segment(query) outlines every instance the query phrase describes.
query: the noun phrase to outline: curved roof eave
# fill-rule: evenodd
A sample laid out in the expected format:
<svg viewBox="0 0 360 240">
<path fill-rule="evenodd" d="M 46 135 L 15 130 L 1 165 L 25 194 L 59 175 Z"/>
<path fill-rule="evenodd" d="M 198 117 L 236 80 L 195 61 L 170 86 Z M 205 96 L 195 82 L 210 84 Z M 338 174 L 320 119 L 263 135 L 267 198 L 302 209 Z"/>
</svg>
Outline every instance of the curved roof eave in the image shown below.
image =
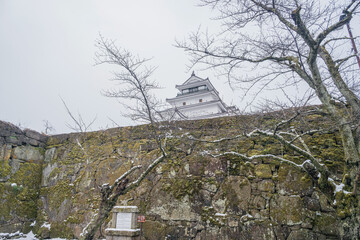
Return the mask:
<svg viewBox="0 0 360 240">
<path fill-rule="evenodd" d="M 198 95 L 202 96 L 200 95 L 205 95 L 209 93 L 215 96 L 216 96 L 216 98 L 220 100 L 220 98 L 217 91 L 214 88 L 213 90 L 207 91 L 199 91 L 191 93 L 180 95 L 177 96 L 173 98 L 166 98 L 166 102 L 170 101 L 174 101 L 193 97 Z"/>
</svg>

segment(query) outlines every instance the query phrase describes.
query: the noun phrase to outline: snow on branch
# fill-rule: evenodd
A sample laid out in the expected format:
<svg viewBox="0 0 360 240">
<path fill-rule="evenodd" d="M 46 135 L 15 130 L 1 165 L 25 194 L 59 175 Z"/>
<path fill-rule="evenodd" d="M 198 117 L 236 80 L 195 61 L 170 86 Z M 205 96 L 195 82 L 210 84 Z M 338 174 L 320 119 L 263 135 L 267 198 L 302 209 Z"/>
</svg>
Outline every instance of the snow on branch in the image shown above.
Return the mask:
<svg viewBox="0 0 360 240">
<path fill-rule="evenodd" d="M 334 195 L 338 192 L 343 192 L 345 194 L 352 194 L 352 193 L 347 191 L 343 189 L 345 186 L 345 184 L 344 183 L 336 184 L 336 183 L 333 178 L 330 178 L 329 176 L 328 180 L 334 187 Z"/>
<path fill-rule="evenodd" d="M 211 141 L 212 140 L 208 140 L 196 138 L 195 137 L 191 135 L 187 135 L 188 139 L 200 142 L 209 143 L 221 143 L 219 142 L 234 140 L 245 136 L 242 134 L 238 135 L 235 135 L 237 136 L 227 138 L 223 138 Z"/>
<path fill-rule="evenodd" d="M 128 176 L 136 170 L 142 168 L 142 165 L 138 165 L 136 166 L 135 166 L 130 169 L 123 174 L 118 178 L 117 178 L 115 182 L 110 188 L 112 189 Z M 107 185 L 105 184 L 103 185 L 101 186 L 103 186 Z"/>
<path fill-rule="evenodd" d="M 299 154 L 310 160 L 313 165 L 323 174 L 328 175 L 328 172 L 324 165 L 323 167 L 318 160 L 309 152 L 297 146 L 291 142 L 283 138 L 280 134 L 272 133 L 268 131 L 264 131 L 259 129 L 257 129 L 246 135 L 250 137 L 254 135 L 260 135 L 272 137 L 277 140 L 281 143 L 293 150 Z"/>
<path fill-rule="evenodd" d="M 76 138 L 76 142 L 77 144 L 83 152 L 86 157 L 86 161 L 87 160 L 86 162 L 88 165 L 89 161 L 89 156 L 86 151 L 83 147 L 79 140 L 77 139 L 79 138 Z"/>
<path fill-rule="evenodd" d="M 127 188 L 126 187 L 126 192 L 127 192 L 137 187 L 148 174 L 161 162 L 165 159 L 166 155 L 166 153 L 163 155 L 162 155 L 153 161 L 147 168 L 136 180 L 129 184 Z"/>
<path fill-rule="evenodd" d="M 276 133 L 278 129 L 282 126 L 287 124 L 294 120 L 294 119 L 300 115 L 299 111 L 298 113 L 297 111 L 296 114 L 294 114 L 291 118 L 284 120 L 281 121 L 275 126 L 274 133 Z"/>
<path fill-rule="evenodd" d="M 231 152 L 226 152 L 219 154 L 216 155 L 208 153 L 205 154 L 212 156 L 210 157 L 216 158 L 227 155 L 234 155 L 242 158 L 248 161 L 251 161 L 255 159 L 268 158 L 272 159 L 289 164 L 296 167 L 301 169 L 304 170 L 303 165 L 304 164 L 297 164 L 294 162 L 278 156 L 271 154 L 256 155 L 250 156 L 246 156 L 245 154 L 237 153 L 239 152 L 229 151 Z"/>
<path fill-rule="evenodd" d="M 249 133 L 237 135 L 233 137 L 228 137 L 210 141 L 208 140 L 198 139 L 192 136 L 187 136 L 189 139 L 201 142 L 210 143 L 218 143 L 231 140 L 238 139 L 244 137 L 251 138 L 255 136 L 260 136 L 260 135 L 274 138 L 282 144 L 299 154 L 307 159 L 307 160 L 300 165 L 292 161 L 279 156 L 274 155 L 270 154 L 247 156 L 241 153 L 235 152 L 226 152 L 215 155 L 204 151 L 203 154 L 207 154 L 213 157 L 219 157 L 225 155 L 235 155 L 250 161 L 254 159 L 263 158 L 269 158 L 292 165 L 298 168 L 304 169 L 309 172 L 308 166 L 304 167 L 307 163 L 311 163 L 312 167 L 316 169 L 310 171 L 318 171 L 324 176 L 329 176 L 329 173 L 325 165 L 321 164 L 311 153 L 305 143 L 301 137 L 306 134 L 311 134 L 322 130 L 311 130 L 301 134 L 296 133 L 296 131 L 290 132 L 276 132 L 280 125 L 285 124 L 291 120 L 286 121 L 281 121 L 273 131 L 269 130 L 265 130 L 255 129 Z M 300 140 L 305 149 L 301 148 L 293 143 L 297 140 Z M 293 139 L 289 141 L 282 136 L 284 135 L 291 136 Z M 290 120 L 295 118 L 294 115 Z"/>
</svg>

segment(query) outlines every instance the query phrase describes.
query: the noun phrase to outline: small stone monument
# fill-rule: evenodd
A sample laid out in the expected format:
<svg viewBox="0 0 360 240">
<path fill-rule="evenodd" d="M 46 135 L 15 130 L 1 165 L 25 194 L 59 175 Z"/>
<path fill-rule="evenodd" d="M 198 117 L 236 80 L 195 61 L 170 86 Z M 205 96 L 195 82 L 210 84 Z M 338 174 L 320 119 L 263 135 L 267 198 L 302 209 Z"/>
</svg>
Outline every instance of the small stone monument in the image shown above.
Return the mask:
<svg viewBox="0 0 360 240">
<path fill-rule="evenodd" d="M 112 219 L 110 222 L 110 227 L 105 230 L 106 240 L 132 240 L 137 239 L 140 233 L 140 229 L 137 229 L 137 218 L 138 208 L 135 206 L 115 206 L 112 211 Z"/>
</svg>

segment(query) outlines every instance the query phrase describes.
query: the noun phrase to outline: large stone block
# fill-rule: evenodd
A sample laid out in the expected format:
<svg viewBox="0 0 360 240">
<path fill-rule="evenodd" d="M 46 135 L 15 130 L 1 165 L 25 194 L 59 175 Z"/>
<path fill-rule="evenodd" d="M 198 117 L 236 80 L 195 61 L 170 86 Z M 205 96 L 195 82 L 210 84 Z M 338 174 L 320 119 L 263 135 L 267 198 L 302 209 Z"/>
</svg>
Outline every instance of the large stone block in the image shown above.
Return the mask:
<svg viewBox="0 0 360 240">
<path fill-rule="evenodd" d="M 5 131 L 5 130 L 10 132 L 13 133 L 22 134 L 22 130 L 18 127 L 13 124 L 6 122 L 0 120 L 0 129 L 1 131 Z"/>
<path fill-rule="evenodd" d="M 314 222 L 314 226 L 313 230 L 316 232 L 326 235 L 338 236 L 339 234 L 339 225 L 337 221 L 337 218 L 335 214 L 320 213 L 318 214 L 317 214 Z"/>
<path fill-rule="evenodd" d="M 19 147 L 15 147 L 13 153 L 12 158 L 27 161 L 31 161 L 39 163 L 41 163 L 44 158 L 44 155 L 40 148 L 38 148 L 30 146 L 17 146 Z"/>
<path fill-rule="evenodd" d="M 44 162 L 46 163 L 50 163 L 51 161 L 54 157 L 56 152 L 56 148 L 51 148 L 45 151 Z"/>
<path fill-rule="evenodd" d="M 266 164 L 259 164 L 255 166 L 255 173 L 257 177 L 262 178 L 270 178 L 272 177 L 272 173 L 270 165 Z"/>
<path fill-rule="evenodd" d="M 273 193 L 275 189 L 275 186 L 272 180 L 263 180 L 257 183 L 257 190 L 265 192 L 269 192 Z"/>
<path fill-rule="evenodd" d="M 187 195 L 178 200 L 174 198 L 169 194 L 162 192 L 158 192 L 155 197 L 153 197 L 152 201 L 149 205 L 148 213 L 151 214 L 160 216 L 164 220 L 188 221 L 199 221 L 201 217 L 200 215 L 196 214 L 192 208 L 189 197 Z"/>
<path fill-rule="evenodd" d="M 272 239 L 276 239 L 273 229 L 273 228 L 272 224 L 268 221 L 261 221 L 257 222 L 256 221 L 252 222 L 248 222 L 241 226 L 241 230 L 239 234 L 236 239 L 246 240 L 251 239 L 257 240 L 258 239 L 264 239 L 268 240 Z"/>
<path fill-rule="evenodd" d="M 293 167 L 286 164 L 281 164 L 279 169 L 278 170 L 278 175 L 277 192 L 278 192 L 283 195 L 293 195 L 297 194 L 304 195 L 311 195 L 311 194 L 313 190 L 313 182 L 312 180 L 307 173 L 302 172 L 299 170 Z"/>
<path fill-rule="evenodd" d="M 48 137 L 48 136 L 42 134 L 30 129 L 25 129 L 24 132 L 26 136 L 37 141 L 43 142 L 47 142 L 46 141 Z"/>
<path fill-rule="evenodd" d="M 328 212 L 334 212 L 335 210 L 331 205 L 331 204 L 326 196 L 323 194 L 315 193 L 317 194 L 312 194 L 318 197 L 320 203 L 321 211 Z"/>
<path fill-rule="evenodd" d="M 12 150 L 12 146 L 8 144 L 3 144 L 5 145 L 0 146 L 0 160 L 2 160 L 6 161 L 10 159 Z"/>
<path fill-rule="evenodd" d="M 295 230 L 291 232 L 287 239 L 288 240 L 303 240 L 308 239 L 308 240 L 312 239 L 316 239 L 315 236 L 315 235 L 312 231 L 305 229 L 298 229 L 300 230 Z"/>
<path fill-rule="evenodd" d="M 0 129 L 0 135 L 1 137 L 5 137 L 12 136 L 14 133 L 8 130 L 4 129 Z"/>
<path fill-rule="evenodd" d="M 25 138 L 25 136 L 21 135 L 11 135 L 13 136 L 9 136 L 5 137 L 5 142 L 8 143 L 15 145 L 19 145 L 19 146 L 25 143 L 26 143 Z"/>
<path fill-rule="evenodd" d="M 240 176 L 229 176 L 224 182 L 221 186 L 219 190 L 216 194 L 213 199 L 213 206 L 217 212 L 221 212 L 222 213 L 226 206 L 229 213 L 242 213 L 248 210 L 251 197 L 251 186 L 249 181 L 246 177 Z M 219 203 L 223 203 L 223 206 L 219 206 Z"/>
<path fill-rule="evenodd" d="M 266 199 L 265 199 L 261 196 L 253 196 L 251 200 L 251 208 L 260 209 L 258 210 L 262 209 L 265 209 L 266 205 Z"/>
<path fill-rule="evenodd" d="M 303 200 L 298 196 L 274 196 L 270 201 L 270 214 L 271 220 L 280 224 L 285 224 L 290 226 L 300 224 L 303 222 L 306 216 L 305 214 Z"/>
<path fill-rule="evenodd" d="M 314 211 L 320 211 L 320 203 L 318 199 L 309 197 L 307 196 L 305 196 L 304 199 L 304 204 L 307 209 Z"/>
</svg>

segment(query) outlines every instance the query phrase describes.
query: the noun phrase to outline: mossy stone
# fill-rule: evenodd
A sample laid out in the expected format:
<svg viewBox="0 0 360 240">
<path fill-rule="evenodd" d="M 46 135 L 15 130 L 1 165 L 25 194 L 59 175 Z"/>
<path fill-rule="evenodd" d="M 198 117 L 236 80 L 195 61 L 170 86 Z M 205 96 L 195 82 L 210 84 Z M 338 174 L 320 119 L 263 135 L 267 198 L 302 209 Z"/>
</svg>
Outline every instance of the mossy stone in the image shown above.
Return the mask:
<svg viewBox="0 0 360 240">
<path fill-rule="evenodd" d="M 166 239 L 167 234 L 169 231 L 168 225 L 155 221 L 148 220 L 142 225 L 144 237 L 148 239 Z"/>
<path fill-rule="evenodd" d="M 313 182 L 310 176 L 306 173 L 305 173 L 294 167 L 286 164 L 281 164 L 278 170 L 278 178 L 277 191 L 281 194 L 288 194 L 292 195 L 294 194 L 298 194 L 302 195 L 311 194 L 311 193 L 313 189 Z"/>
<path fill-rule="evenodd" d="M 267 192 L 271 192 L 273 193 L 275 189 L 275 185 L 272 180 L 263 180 L 257 183 L 257 189 L 260 191 Z"/>
<path fill-rule="evenodd" d="M 336 215 L 335 214 L 319 213 L 321 214 L 317 214 L 315 219 L 314 221 L 314 225 L 313 230 L 316 232 L 323 233 L 321 234 L 327 235 L 338 236 L 339 234 L 339 224 L 337 221 Z"/>
<path fill-rule="evenodd" d="M 222 207 L 216 206 L 220 203 L 223 204 L 225 200 L 226 210 L 231 213 L 235 213 L 238 214 L 248 210 L 251 196 L 251 186 L 249 181 L 246 177 L 240 176 L 229 176 L 220 187 L 216 194 L 213 198 L 213 205 L 216 211 L 223 213 Z"/>
<path fill-rule="evenodd" d="M 288 236 L 287 240 L 296 240 L 315 239 L 315 233 L 314 235 L 313 231 L 306 229 L 297 229 L 299 230 L 295 230 L 291 231 L 290 235 Z"/>
<path fill-rule="evenodd" d="M 306 216 L 304 211 L 304 207 L 302 199 L 298 196 L 274 196 L 270 201 L 270 214 L 271 220 L 280 224 L 285 224 L 290 226 L 300 224 L 303 222 Z"/>
<path fill-rule="evenodd" d="M 255 165 L 255 173 L 258 178 L 262 178 L 264 179 L 268 178 L 272 178 L 272 175 L 271 166 L 267 164 L 257 164 L 259 165 Z"/>
</svg>

